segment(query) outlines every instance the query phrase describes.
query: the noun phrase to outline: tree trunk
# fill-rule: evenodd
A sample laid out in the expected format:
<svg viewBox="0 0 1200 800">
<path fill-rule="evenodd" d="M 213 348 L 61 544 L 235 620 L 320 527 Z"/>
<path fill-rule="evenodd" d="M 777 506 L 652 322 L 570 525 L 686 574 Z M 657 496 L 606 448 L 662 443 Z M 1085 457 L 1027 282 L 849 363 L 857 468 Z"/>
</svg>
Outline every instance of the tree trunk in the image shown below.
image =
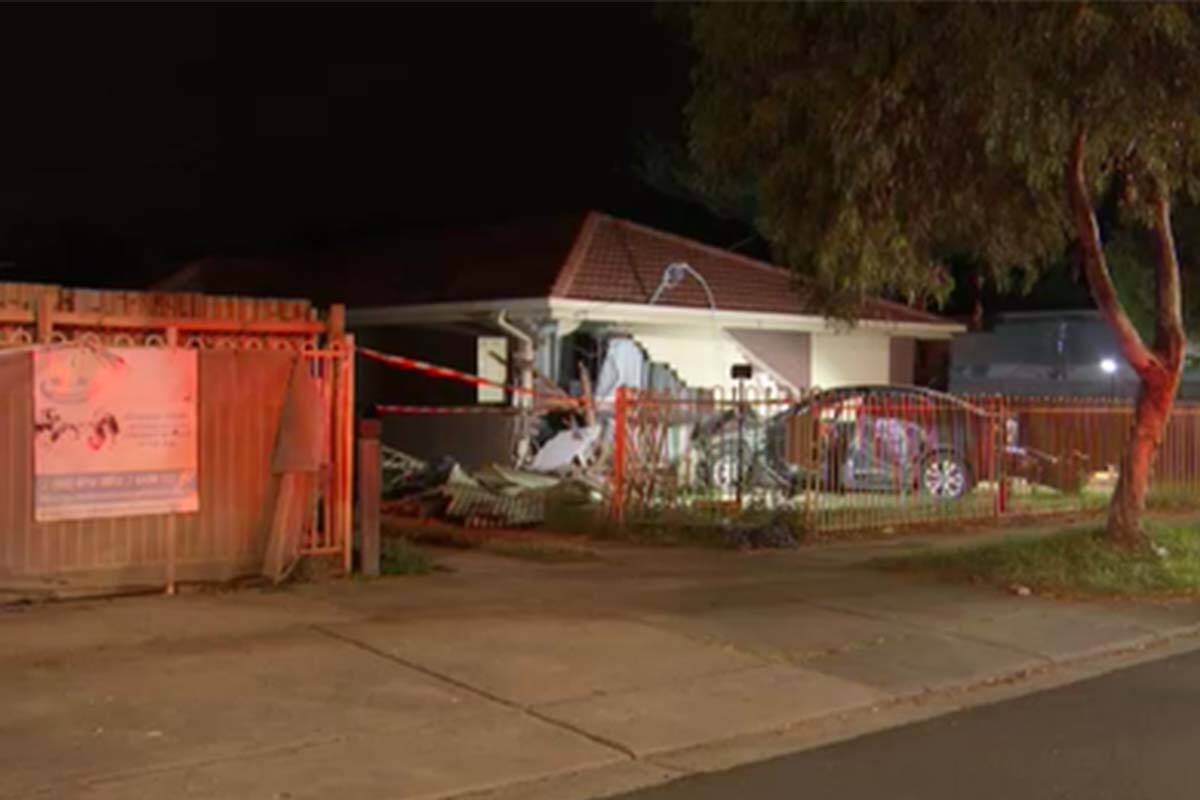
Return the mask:
<svg viewBox="0 0 1200 800">
<path fill-rule="evenodd" d="M 971 280 L 973 302 L 971 315 L 968 327 L 973 332 L 982 331 L 984 326 L 983 283 L 983 272 L 982 267 L 977 266 L 973 269 Z"/>
<path fill-rule="evenodd" d="M 1172 374 L 1166 371 L 1156 379 L 1143 380 L 1139 391 L 1134 418 L 1121 460 L 1119 478 L 1110 504 L 1107 528 L 1108 535 L 1116 544 L 1129 549 L 1138 549 L 1146 544 L 1146 536 L 1141 524 L 1155 456 L 1168 423 L 1180 377 L 1179 371 Z"/>
<path fill-rule="evenodd" d="M 1079 240 L 1084 270 L 1097 308 L 1114 332 L 1123 356 L 1141 380 L 1133 424 L 1122 456 L 1117 486 L 1110 504 L 1107 532 L 1113 542 L 1132 549 L 1146 544 L 1146 536 L 1141 523 L 1155 455 L 1162 440 L 1182 374 L 1185 345 L 1179 265 L 1171 226 L 1168 188 L 1159 185 L 1152 203 L 1154 227 L 1159 253 L 1155 268 L 1156 290 L 1156 320 L 1154 345 L 1148 348 L 1124 310 L 1109 273 L 1095 216 L 1088 194 L 1084 168 L 1086 130 L 1081 126 L 1074 137 L 1068 161 L 1067 188 Z"/>
</svg>

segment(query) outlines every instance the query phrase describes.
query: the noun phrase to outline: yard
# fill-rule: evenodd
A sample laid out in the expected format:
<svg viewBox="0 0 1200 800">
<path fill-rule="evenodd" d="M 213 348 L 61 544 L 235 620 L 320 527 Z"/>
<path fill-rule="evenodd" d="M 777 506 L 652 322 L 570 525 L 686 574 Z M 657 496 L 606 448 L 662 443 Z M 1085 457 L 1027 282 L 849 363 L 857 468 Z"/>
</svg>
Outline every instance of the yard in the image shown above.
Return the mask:
<svg viewBox="0 0 1200 800">
<path fill-rule="evenodd" d="M 1150 525 L 1151 547 L 1131 554 L 1113 547 L 1099 527 L 1053 535 L 1024 535 L 978 546 L 920 553 L 879 561 L 876 566 L 891 571 L 929 574 L 951 580 L 1002 587 L 1014 592 L 1073 597 L 1093 596 L 1135 598 L 1189 598 L 1200 595 L 1200 519 L 1161 516 Z"/>
</svg>

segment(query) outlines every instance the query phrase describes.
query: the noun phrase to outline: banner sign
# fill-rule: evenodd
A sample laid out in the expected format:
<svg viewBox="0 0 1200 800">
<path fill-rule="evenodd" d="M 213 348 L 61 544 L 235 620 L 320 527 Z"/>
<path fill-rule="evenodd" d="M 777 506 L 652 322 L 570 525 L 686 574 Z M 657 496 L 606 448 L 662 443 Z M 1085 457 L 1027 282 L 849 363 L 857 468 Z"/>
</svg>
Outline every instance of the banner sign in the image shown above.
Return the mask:
<svg viewBox="0 0 1200 800">
<path fill-rule="evenodd" d="M 40 521 L 190 512 L 198 510 L 197 446 L 197 355 L 196 350 L 152 347 L 132 348 L 71 347 L 38 350 L 34 355 L 35 520 Z"/>
</svg>

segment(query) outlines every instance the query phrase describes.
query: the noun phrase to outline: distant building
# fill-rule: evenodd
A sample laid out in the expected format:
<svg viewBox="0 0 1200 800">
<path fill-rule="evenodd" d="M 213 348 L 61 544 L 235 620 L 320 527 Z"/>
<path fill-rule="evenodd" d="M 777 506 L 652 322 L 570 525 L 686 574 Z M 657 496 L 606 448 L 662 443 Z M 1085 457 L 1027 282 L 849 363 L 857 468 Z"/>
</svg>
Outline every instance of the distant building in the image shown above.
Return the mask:
<svg viewBox="0 0 1200 800">
<path fill-rule="evenodd" d="M 1100 398 L 1133 398 L 1139 383 L 1137 376 L 1121 355 L 1114 333 L 1096 311 L 1071 310 L 1002 314 L 991 331 L 958 335 L 951 344 L 950 389 L 954 393 L 1035 396 L 1070 396 Z M 1179 398 L 1200 401 L 1200 369 L 1185 370 Z"/>
</svg>

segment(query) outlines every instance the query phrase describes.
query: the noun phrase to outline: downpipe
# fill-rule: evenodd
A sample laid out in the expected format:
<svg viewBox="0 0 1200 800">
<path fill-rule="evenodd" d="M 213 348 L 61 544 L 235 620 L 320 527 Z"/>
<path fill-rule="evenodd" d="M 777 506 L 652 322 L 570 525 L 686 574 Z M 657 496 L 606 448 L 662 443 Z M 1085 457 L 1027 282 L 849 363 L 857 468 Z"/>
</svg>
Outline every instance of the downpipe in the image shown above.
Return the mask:
<svg viewBox="0 0 1200 800">
<path fill-rule="evenodd" d="M 501 310 L 497 315 L 495 321 L 499 328 L 517 341 L 518 345 L 515 360 L 518 372 L 518 385 L 524 390 L 519 394 L 514 394 L 512 406 L 522 409 L 514 447 L 515 464 L 524 466 L 532 456 L 533 421 L 529 412 L 532 406 L 534 381 L 533 371 L 535 352 L 535 344 L 532 336 L 508 320 L 506 310 Z"/>
</svg>

